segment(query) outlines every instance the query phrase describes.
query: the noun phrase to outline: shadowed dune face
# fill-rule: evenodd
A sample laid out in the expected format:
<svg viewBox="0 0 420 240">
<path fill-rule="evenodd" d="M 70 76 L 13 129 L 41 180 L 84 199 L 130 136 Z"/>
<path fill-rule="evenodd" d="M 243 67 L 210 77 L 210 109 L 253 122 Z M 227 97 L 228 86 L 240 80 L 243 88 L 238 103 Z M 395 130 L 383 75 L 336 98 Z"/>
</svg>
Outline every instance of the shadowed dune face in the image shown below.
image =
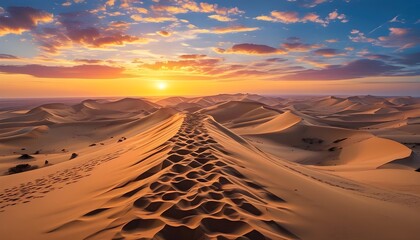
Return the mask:
<svg viewBox="0 0 420 240">
<path fill-rule="evenodd" d="M 155 103 L 141 99 L 105 100 L 87 100 L 75 105 L 49 103 L 32 109 L 0 110 L 0 168 L 6 176 L 0 176 L 0 222 L 8 221 L 8 229 L 0 229 L 0 235 L 13 239 L 293 239 L 367 239 L 373 237 L 380 239 L 415 239 L 420 207 L 420 192 L 416 190 L 420 181 L 418 149 L 419 119 L 419 100 L 414 98 L 383 98 L 370 96 L 342 98 L 333 97 L 295 98 L 277 98 L 246 94 L 237 94 L 190 98 L 178 97 L 159 100 Z M 9 168 L 17 174 L 8 175 Z M 18 231 L 24 226 L 27 231 Z M 379 232 L 372 229 L 386 229 Z M 394 216 L 384 220 L 384 216 Z"/>
</svg>

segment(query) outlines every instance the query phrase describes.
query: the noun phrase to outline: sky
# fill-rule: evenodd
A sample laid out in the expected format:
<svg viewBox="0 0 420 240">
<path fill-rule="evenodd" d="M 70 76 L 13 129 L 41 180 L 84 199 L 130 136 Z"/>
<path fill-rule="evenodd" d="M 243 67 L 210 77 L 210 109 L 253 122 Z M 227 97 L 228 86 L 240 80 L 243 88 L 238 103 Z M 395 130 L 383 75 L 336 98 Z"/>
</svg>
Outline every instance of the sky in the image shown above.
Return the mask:
<svg viewBox="0 0 420 240">
<path fill-rule="evenodd" d="M 55 1 L 35 0 L 0 0 L 0 97 L 143 96 L 204 95 L 223 93 L 253 93 L 275 95 L 389 95 L 420 96 L 420 6 L 420 1 L 406 0 L 226 0 L 213 1 L 177 0 L 68 0 Z"/>
</svg>

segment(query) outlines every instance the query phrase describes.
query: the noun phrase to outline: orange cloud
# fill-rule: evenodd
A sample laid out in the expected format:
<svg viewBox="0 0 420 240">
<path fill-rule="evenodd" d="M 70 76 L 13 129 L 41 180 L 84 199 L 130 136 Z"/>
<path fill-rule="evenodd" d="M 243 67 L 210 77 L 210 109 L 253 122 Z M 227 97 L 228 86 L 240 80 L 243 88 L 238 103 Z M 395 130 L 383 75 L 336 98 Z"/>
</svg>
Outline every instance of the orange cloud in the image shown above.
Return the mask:
<svg viewBox="0 0 420 240">
<path fill-rule="evenodd" d="M 206 55 L 202 54 L 183 54 L 185 55 L 180 55 L 179 58 L 184 59 L 197 59 L 206 57 Z"/>
<path fill-rule="evenodd" d="M 145 8 L 137 7 L 132 9 L 138 13 L 147 14 L 148 12 L 149 11 Z"/>
<path fill-rule="evenodd" d="M 300 20 L 298 21 L 303 22 L 311 22 L 318 23 L 324 26 L 327 26 L 329 21 L 321 19 L 320 16 L 314 13 L 308 13 Z"/>
<path fill-rule="evenodd" d="M 106 6 L 114 6 L 115 2 L 115 0 L 107 0 L 105 3 Z"/>
<path fill-rule="evenodd" d="M 216 14 L 214 15 L 207 16 L 210 18 L 221 22 L 227 22 L 234 21 L 235 19 L 225 16 Z"/>
<path fill-rule="evenodd" d="M 0 36 L 11 34 L 20 34 L 26 31 L 34 29 L 38 24 L 51 22 L 53 19 L 53 15 L 44 11 L 39 10 L 29 7 L 9 7 L 6 12 L 0 15 Z"/>
<path fill-rule="evenodd" d="M 171 33 L 167 31 L 162 30 L 160 31 L 155 32 L 160 35 L 160 36 L 167 37 L 171 36 Z"/>
<path fill-rule="evenodd" d="M 125 34 L 124 31 L 128 28 L 128 24 L 122 21 L 112 22 L 108 25 L 102 26 L 98 23 L 100 22 L 97 16 L 88 12 L 73 12 L 71 13 L 60 14 L 58 17 L 58 23 L 56 27 L 44 28 L 33 33 L 35 39 L 40 44 L 40 48 L 45 51 L 53 54 L 58 53 L 60 49 L 70 47 L 76 44 L 84 47 L 95 48 L 114 46 L 119 46 L 131 43 L 148 43 L 151 39 Z"/>
<path fill-rule="evenodd" d="M 259 28 L 257 27 L 249 27 L 238 25 L 240 26 L 219 27 L 213 28 L 212 31 L 213 32 L 217 34 L 235 33 L 236 32 L 247 32 L 259 30 Z"/>
<path fill-rule="evenodd" d="M 109 27 L 110 30 L 111 28 L 115 30 L 127 30 L 129 27 L 130 25 L 131 24 L 123 21 L 112 21 L 114 22 L 110 22 Z"/>
<path fill-rule="evenodd" d="M 325 42 L 331 43 L 335 43 L 339 41 L 336 39 L 328 39 L 324 41 L 327 41 Z"/>
<path fill-rule="evenodd" d="M 75 59 L 74 62 L 79 62 L 89 64 L 96 64 L 104 62 L 102 61 L 104 60 L 94 59 Z"/>
<path fill-rule="evenodd" d="M 74 78 L 97 79 L 109 79 L 125 77 L 129 77 L 129 75 L 123 74 L 124 68 L 106 66 L 102 65 L 79 65 L 70 67 L 56 66 L 32 65 L 22 65 L 18 66 L 14 65 L 0 65 L 0 72 L 10 74 L 24 74 L 31 75 L 35 77 L 46 78 Z"/>
<path fill-rule="evenodd" d="M 151 9 L 156 12 L 164 12 L 172 14 L 177 14 L 189 12 L 187 11 L 189 10 L 181 7 L 176 6 L 162 5 L 154 5 L 150 7 L 152 8 Z"/>
<path fill-rule="evenodd" d="M 303 56 L 305 57 L 300 57 L 296 58 L 296 61 L 299 62 L 311 65 L 317 68 L 324 68 L 328 66 L 329 66 L 329 64 L 324 62 L 323 60 L 315 59 L 309 56 Z"/>
<path fill-rule="evenodd" d="M 158 61 L 151 64 L 144 64 L 140 67 L 155 70 L 179 70 L 193 72 L 199 72 L 201 73 L 210 71 L 214 69 L 219 63 L 224 60 L 220 58 L 210 58 L 200 57 L 197 55 L 190 55 L 191 57 L 187 58 L 183 54 L 182 60 L 162 61 Z"/>
<path fill-rule="evenodd" d="M 159 8 L 166 12 L 171 13 L 171 9 L 173 14 L 178 14 L 173 11 L 179 11 L 178 13 L 185 13 L 189 11 L 193 12 L 210 13 L 215 13 L 219 15 L 226 15 L 230 14 L 235 15 L 244 13 L 244 11 L 240 10 L 236 7 L 231 8 L 227 8 L 218 6 L 218 4 L 214 4 L 203 2 L 197 3 L 196 1 L 190 0 L 179 0 L 175 1 L 178 6 L 177 7 L 173 6 L 164 6 Z M 156 5 L 159 6 L 161 5 Z"/>
<path fill-rule="evenodd" d="M 138 22 L 156 23 L 169 22 L 174 22 L 178 20 L 176 17 L 168 16 L 170 17 L 144 17 L 138 14 L 133 14 L 135 15 L 131 15 L 131 19 L 132 19 Z"/>
<path fill-rule="evenodd" d="M 279 22 L 286 23 L 286 24 L 299 22 L 300 20 L 297 12 L 286 12 L 276 11 L 272 11 L 269 16 L 262 15 L 255 18 L 258 20 L 275 22 Z"/>
</svg>

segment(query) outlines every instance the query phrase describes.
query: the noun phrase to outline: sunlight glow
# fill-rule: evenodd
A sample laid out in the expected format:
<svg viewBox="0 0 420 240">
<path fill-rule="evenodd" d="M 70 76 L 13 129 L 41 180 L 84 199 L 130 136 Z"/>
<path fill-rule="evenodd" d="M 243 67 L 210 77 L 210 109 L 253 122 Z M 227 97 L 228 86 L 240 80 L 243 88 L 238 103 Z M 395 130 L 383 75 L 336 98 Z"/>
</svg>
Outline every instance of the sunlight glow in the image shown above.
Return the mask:
<svg viewBox="0 0 420 240">
<path fill-rule="evenodd" d="M 156 85 L 159 90 L 165 90 L 167 87 L 167 83 L 162 81 L 158 81 Z"/>
</svg>

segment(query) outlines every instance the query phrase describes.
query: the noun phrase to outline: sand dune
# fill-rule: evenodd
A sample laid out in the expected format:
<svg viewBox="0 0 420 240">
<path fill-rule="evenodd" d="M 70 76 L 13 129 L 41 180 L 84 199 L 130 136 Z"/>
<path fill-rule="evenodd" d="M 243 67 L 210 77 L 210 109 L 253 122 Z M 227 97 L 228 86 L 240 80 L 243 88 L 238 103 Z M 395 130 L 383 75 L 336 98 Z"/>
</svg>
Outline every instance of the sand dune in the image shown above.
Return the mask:
<svg viewBox="0 0 420 240">
<path fill-rule="evenodd" d="M 220 94 L 218 95 L 208 96 L 187 98 L 183 97 L 171 97 L 157 100 L 155 103 L 165 107 L 166 106 L 175 106 L 184 103 L 194 104 L 195 106 L 206 107 L 221 103 L 232 101 L 251 102 L 258 102 L 270 106 L 274 106 L 282 103 L 284 99 L 278 98 L 266 97 L 254 94 Z"/>
<path fill-rule="evenodd" d="M 155 102 L 140 99 L 106 100 L 88 100 L 73 104 L 51 103 L 5 116 L 0 121 L 0 171 L 5 174 L 0 177 L 0 222 L 8 224 L 0 229 L 0 236 L 11 239 L 258 239 L 417 239 L 420 204 L 420 173 L 414 171 L 420 167 L 419 149 L 419 118 L 416 99 L 363 96 L 345 98 L 327 97 L 279 99 L 248 94 L 237 94 L 190 98 L 175 98 L 161 99 Z M 18 168 L 21 173 L 8 174 L 8 169 L 18 165 L 25 165 Z M 7 112 L 15 111 L 9 107 Z"/>
<path fill-rule="evenodd" d="M 227 102 L 208 107 L 198 111 L 197 112 L 210 115 L 215 118 L 218 122 L 222 123 L 230 128 L 236 128 L 242 126 L 246 126 L 261 122 L 262 121 L 267 121 L 269 118 L 277 115 L 278 111 L 269 108 L 262 103 L 254 102 L 228 101 L 230 102 Z"/>
</svg>

